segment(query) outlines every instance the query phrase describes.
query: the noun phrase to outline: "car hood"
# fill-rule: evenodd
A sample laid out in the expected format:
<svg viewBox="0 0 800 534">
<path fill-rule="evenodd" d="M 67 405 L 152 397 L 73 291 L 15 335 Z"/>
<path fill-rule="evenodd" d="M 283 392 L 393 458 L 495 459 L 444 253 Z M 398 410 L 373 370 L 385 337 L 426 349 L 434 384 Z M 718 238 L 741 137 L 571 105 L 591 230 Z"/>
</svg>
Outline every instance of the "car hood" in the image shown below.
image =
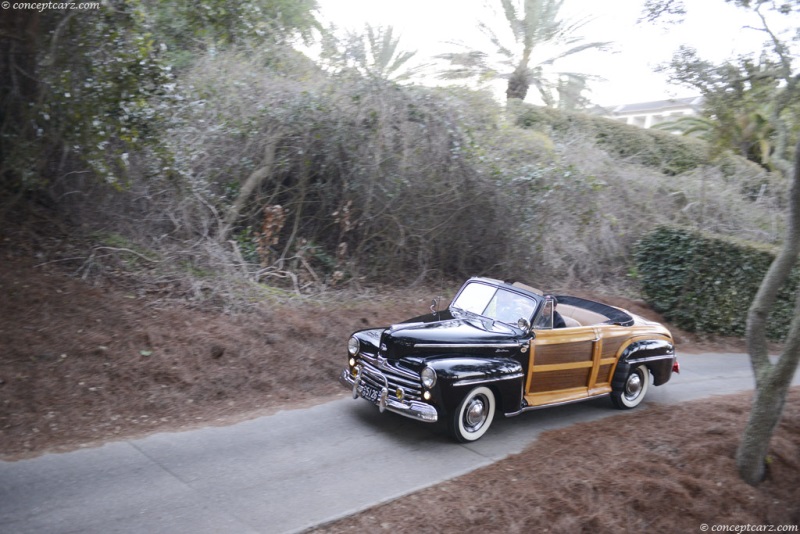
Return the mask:
<svg viewBox="0 0 800 534">
<path fill-rule="evenodd" d="M 419 317 L 400 324 L 393 325 L 384 331 L 381 337 L 381 353 L 392 359 L 412 354 L 421 356 L 426 355 L 454 353 L 463 354 L 487 354 L 496 355 L 509 354 L 514 350 L 519 351 L 521 332 L 505 324 L 473 316 L 463 317 L 453 317 L 448 311 Z"/>
</svg>

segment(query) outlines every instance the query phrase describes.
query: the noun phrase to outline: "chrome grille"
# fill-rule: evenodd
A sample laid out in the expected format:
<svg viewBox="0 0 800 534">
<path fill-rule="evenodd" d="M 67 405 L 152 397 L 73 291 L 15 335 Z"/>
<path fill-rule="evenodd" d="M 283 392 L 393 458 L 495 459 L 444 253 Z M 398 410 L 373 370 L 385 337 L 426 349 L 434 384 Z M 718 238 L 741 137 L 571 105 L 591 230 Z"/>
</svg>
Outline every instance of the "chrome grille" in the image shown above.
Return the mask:
<svg viewBox="0 0 800 534">
<path fill-rule="evenodd" d="M 370 386 L 379 390 L 386 387 L 390 396 L 396 399 L 396 391 L 398 387 L 402 388 L 404 392 L 404 399 L 421 401 L 422 395 L 422 387 L 418 378 L 412 380 L 413 373 L 404 373 L 388 366 L 384 366 L 380 369 L 365 358 L 361 362 L 362 372 L 361 377 L 362 381 Z"/>
</svg>

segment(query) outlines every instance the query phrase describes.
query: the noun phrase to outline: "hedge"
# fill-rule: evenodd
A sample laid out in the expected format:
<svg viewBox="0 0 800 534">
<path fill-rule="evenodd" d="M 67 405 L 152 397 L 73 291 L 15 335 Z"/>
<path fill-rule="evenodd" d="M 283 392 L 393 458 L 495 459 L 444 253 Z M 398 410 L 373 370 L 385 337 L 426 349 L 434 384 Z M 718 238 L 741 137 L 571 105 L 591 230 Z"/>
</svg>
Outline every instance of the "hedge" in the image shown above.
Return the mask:
<svg viewBox="0 0 800 534">
<path fill-rule="evenodd" d="M 658 227 L 639 241 L 634 248 L 634 255 L 645 299 L 657 311 L 663 314 L 666 319 L 684 330 L 738 336 L 744 336 L 748 309 L 768 269 L 775 258 L 776 250 L 772 247 L 676 227 Z M 769 339 L 780 340 L 785 337 L 794 314 L 794 295 L 800 282 L 800 271 L 796 268 L 780 292 L 769 319 L 766 335 Z"/>
</svg>

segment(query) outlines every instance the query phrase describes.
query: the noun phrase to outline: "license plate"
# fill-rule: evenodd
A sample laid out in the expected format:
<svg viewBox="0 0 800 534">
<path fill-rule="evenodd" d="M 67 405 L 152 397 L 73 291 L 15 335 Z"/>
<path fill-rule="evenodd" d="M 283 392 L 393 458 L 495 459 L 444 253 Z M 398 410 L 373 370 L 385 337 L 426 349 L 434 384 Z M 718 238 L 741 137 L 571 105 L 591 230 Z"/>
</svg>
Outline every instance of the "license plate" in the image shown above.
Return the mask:
<svg viewBox="0 0 800 534">
<path fill-rule="evenodd" d="M 360 393 L 363 398 L 369 400 L 373 402 L 377 402 L 380 395 L 380 391 L 376 389 L 366 385 L 362 384 L 360 389 Z"/>
</svg>

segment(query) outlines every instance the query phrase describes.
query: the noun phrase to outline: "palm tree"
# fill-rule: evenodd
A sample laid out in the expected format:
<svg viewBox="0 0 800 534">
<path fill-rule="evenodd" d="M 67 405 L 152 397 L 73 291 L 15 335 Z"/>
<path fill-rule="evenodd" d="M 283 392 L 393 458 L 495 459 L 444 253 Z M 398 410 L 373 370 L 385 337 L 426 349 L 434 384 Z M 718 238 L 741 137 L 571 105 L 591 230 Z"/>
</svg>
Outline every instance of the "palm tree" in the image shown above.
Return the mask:
<svg viewBox="0 0 800 534">
<path fill-rule="evenodd" d="M 588 42 L 576 33 L 590 20 L 566 21 L 558 16 L 565 0 L 499 0 L 507 23 L 500 33 L 484 22 L 479 23 L 479 28 L 494 49 L 492 55 L 484 51 L 472 49 L 462 44 L 466 50 L 436 56 L 450 62 L 451 68 L 440 74 L 442 79 L 477 79 L 481 82 L 498 78 L 507 79 L 506 99 L 525 99 L 531 86 L 535 87 L 546 105 L 554 107 L 567 82 L 572 87 L 580 87 L 591 77 L 582 73 L 554 71 L 554 65 L 560 60 L 586 50 L 604 50 L 610 42 Z"/>
<path fill-rule="evenodd" d="M 762 166 L 768 170 L 773 170 L 770 165 L 770 159 L 773 154 L 775 129 L 769 119 L 769 103 L 759 109 L 741 110 L 733 110 L 722 121 L 719 116 L 706 112 L 710 116 L 698 117 L 682 117 L 672 121 L 668 121 L 657 124 L 652 128 L 678 133 L 685 136 L 692 136 L 707 141 L 718 150 L 732 150 L 738 155 Z"/>
<path fill-rule="evenodd" d="M 416 51 L 402 50 L 399 45 L 400 37 L 394 35 L 393 26 L 373 26 L 366 24 L 363 33 L 347 31 L 343 37 L 338 36 L 333 26 L 323 33 L 321 59 L 324 67 L 333 72 L 355 71 L 362 76 L 385 80 L 404 81 L 409 79 L 424 67 L 424 65 L 409 65 L 409 61 L 416 55 Z"/>
</svg>

